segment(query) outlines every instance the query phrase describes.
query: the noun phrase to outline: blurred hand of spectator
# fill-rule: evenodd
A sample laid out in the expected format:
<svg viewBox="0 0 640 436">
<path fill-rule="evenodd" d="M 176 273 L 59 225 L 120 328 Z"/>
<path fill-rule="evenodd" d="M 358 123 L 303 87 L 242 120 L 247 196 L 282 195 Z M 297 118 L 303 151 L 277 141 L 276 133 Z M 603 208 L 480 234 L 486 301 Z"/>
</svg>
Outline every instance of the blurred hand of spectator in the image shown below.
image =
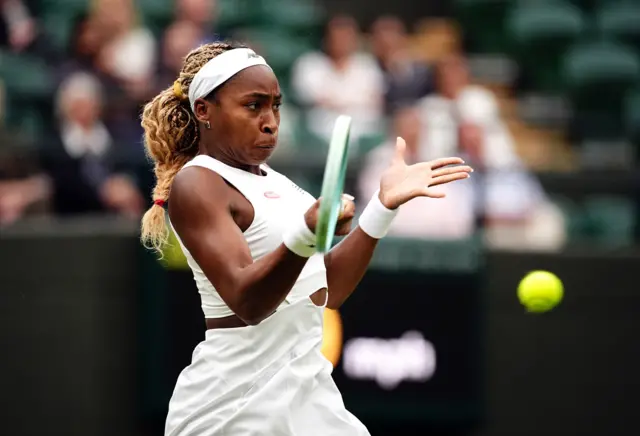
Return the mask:
<svg viewBox="0 0 640 436">
<path fill-rule="evenodd" d="M 458 136 L 460 150 L 470 157 L 471 161 L 474 165 L 483 166 L 483 159 L 484 133 L 481 127 L 472 123 L 464 123 L 464 122 L 459 125 Z"/>
<path fill-rule="evenodd" d="M 103 182 L 99 189 L 99 193 L 103 204 L 112 210 L 130 218 L 137 218 L 141 216 L 145 206 L 145 201 L 136 185 L 127 176 L 121 175 L 112 175 Z"/>
<path fill-rule="evenodd" d="M 35 39 L 37 35 L 37 28 L 34 21 L 31 19 L 27 19 L 21 21 L 10 27 L 10 34 L 9 38 L 12 48 L 17 51 L 21 51 L 28 47 Z"/>
<path fill-rule="evenodd" d="M 21 0 L 5 0 L 0 2 L 1 13 L 6 25 L 8 32 L 9 43 L 12 49 L 16 51 L 21 51 L 28 47 L 35 39 L 37 35 L 37 27 L 35 22 L 30 15 L 29 11 Z"/>
<path fill-rule="evenodd" d="M 23 180 L 17 180 L 0 182 L 0 225 L 5 225 L 10 224 L 19 219 L 23 216 L 29 207 L 39 202 L 48 200 L 51 193 L 51 188 L 49 180 L 43 176 L 34 176 Z"/>
</svg>

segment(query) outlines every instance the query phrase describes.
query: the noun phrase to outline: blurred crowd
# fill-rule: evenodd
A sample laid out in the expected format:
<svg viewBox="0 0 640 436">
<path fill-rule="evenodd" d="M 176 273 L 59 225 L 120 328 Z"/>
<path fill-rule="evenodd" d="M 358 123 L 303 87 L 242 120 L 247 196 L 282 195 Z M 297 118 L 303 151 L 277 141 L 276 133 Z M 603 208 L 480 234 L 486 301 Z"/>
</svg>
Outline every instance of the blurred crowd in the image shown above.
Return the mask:
<svg viewBox="0 0 640 436">
<path fill-rule="evenodd" d="M 565 242 L 563 216 L 550 202 L 538 182 L 519 157 L 515 141 L 502 116 L 499 103 L 491 91 L 474 83 L 466 58 L 457 45 L 441 39 L 433 56 L 424 56 L 416 46 L 404 22 L 394 16 L 381 16 L 364 30 L 354 17 L 342 15 L 328 18 L 318 45 L 293 61 L 284 89 L 291 106 L 283 108 L 282 143 L 291 148 L 299 138 L 286 128 L 295 117 L 309 135 L 327 141 L 338 113 L 353 116 L 352 138 L 362 156 L 357 197 L 367 198 L 377 190 L 380 174 L 390 160 L 397 135 L 407 140 L 407 159 L 409 163 L 459 154 L 476 169 L 471 179 L 450 186 L 443 200 L 420 199 L 403 208 L 391 232 L 394 236 L 446 240 L 471 238 L 481 226 L 491 245 L 523 249 L 557 249 Z M 0 26 L 1 50 L 38 56 L 54 66 L 56 91 L 52 103 L 51 124 L 27 163 L 4 152 L 0 169 L 0 224 L 9 224 L 30 213 L 76 214 L 111 213 L 137 218 L 148 205 L 148 181 L 140 180 L 140 168 L 145 166 L 139 121 L 141 106 L 176 78 L 184 55 L 199 44 L 236 36 L 218 32 L 217 22 L 221 12 L 216 0 L 173 0 L 173 20 L 158 34 L 145 27 L 133 0 L 94 0 L 88 10 L 73 19 L 69 49 L 62 52 L 53 47 L 38 17 L 38 2 L 26 0 L 0 0 L 2 19 Z M 3 133 L 1 150 L 15 138 Z M 246 41 L 260 52 L 261 41 Z"/>
</svg>

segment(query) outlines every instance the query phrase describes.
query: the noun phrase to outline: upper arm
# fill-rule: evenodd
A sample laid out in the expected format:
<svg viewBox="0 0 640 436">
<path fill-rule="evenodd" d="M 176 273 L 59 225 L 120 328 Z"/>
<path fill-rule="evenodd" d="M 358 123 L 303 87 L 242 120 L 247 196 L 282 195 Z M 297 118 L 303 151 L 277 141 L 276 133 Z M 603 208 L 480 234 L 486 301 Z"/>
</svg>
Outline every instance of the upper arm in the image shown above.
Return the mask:
<svg viewBox="0 0 640 436">
<path fill-rule="evenodd" d="M 184 245 L 228 306 L 235 312 L 238 301 L 237 283 L 240 271 L 253 262 L 250 251 L 241 231 L 232 217 L 230 206 L 230 189 L 221 176 L 207 169 L 198 167 L 190 167 L 181 171 L 173 181 L 169 205 L 169 213 L 172 224 Z"/>
</svg>

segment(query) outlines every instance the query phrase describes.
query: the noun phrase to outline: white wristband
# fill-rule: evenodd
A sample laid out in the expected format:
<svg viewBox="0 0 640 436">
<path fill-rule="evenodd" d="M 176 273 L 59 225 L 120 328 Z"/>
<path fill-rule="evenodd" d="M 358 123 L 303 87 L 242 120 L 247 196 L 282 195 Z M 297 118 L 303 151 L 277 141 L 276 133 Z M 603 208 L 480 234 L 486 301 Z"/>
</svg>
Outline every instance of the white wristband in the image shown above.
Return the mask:
<svg viewBox="0 0 640 436">
<path fill-rule="evenodd" d="M 397 214 L 399 209 L 392 210 L 385 207 L 381 202 L 379 198 L 379 191 L 376 192 L 364 210 L 359 219 L 359 226 L 366 234 L 376 239 L 382 239 L 387 233 L 393 220 Z"/>
<path fill-rule="evenodd" d="M 292 252 L 299 256 L 308 258 L 315 254 L 316 250 L 316 236 L 307 226 L 304 216 L 301 214 L 292 224 L 290 228 L 286 230 L 283 236 L 283 243 Z"/>
</svg>

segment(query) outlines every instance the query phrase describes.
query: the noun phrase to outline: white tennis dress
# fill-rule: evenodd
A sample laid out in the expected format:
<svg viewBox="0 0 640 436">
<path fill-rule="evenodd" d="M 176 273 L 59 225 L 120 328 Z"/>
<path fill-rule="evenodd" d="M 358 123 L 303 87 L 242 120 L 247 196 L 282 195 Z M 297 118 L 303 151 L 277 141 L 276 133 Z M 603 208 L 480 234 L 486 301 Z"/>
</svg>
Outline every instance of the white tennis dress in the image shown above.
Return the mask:
<svg viewBox="0 0 640 436">
<path fill-rule="evenodd" d="M 369 432 L 359 420 L 346 410 L 341 396 L 331 376 L 332 365 L 321 353 L 324 308 L 316 306 L 308 296 L 327 285 L 323 255 L 314 255 L 308 261 L 291 291 L 275 313 L 258 325 L 208 330 L 203 341 L 194 350 L 191 364 L 180 373 L 170 402 L 165 431 L 165 436 L 248 436 L 252 435 L 281 436 L 368 436 Z M 254 220 L 244 234 L 254 261 L 277 248 L 282 242 L 282 234 L 296 214 L 303 214 L 315 200 L 286 177 L 265 166 L 266 176 L 260 176 L 228 166 L 208 156 L 199 155 L 185 166 L 200 166 L 216 172 L 242 193 L 254 207 Z M 233 313 L 226 305 L 190 254 L 180 242 L 193 273 L 202 301 L 202 308 L 206 318 L 225 317 Z"/>
</svg>

